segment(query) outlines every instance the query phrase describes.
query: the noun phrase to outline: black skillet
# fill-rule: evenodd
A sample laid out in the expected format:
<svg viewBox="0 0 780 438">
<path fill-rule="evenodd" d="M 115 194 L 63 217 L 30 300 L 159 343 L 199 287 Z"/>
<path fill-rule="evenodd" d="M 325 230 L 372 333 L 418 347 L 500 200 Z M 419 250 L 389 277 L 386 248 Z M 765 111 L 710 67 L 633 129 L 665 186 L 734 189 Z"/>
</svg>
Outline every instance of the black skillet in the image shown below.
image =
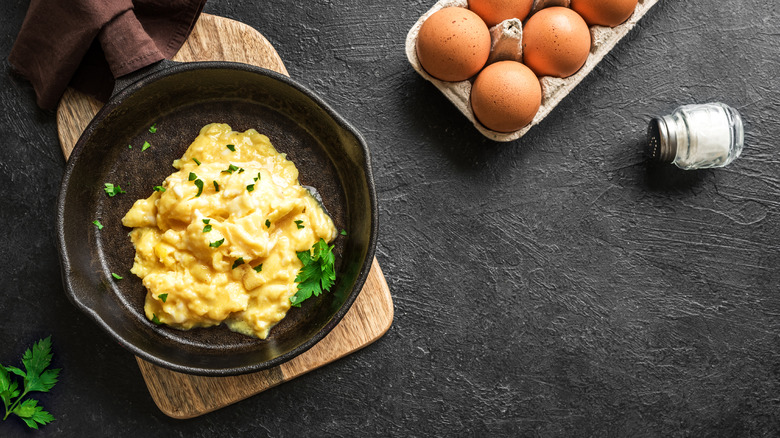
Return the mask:
<svg viewBox="0 0 780 438">
<path fill-rule="evenodd" d="M 377 209 L 368 148 L 359 133 L 318 97 L 286 76 L 250 65 L 226 62 L 179 63 L 165 61 L 141 73 L 141 77 L 113 96 L 89 124 L 76 145 L 68 162 L 59 197 L 57 226 L 64 283 L 70 300 L 132 353 L 152 363 L 183 373 L 218 376 L 242 374 L 275 366 L 302 353 L 323 338 L 347 312 L 363 286 L 374 256 L 377 228 Z M 348 234 L 335 239 L 337 282 L 330 292 L 304 302 L 301 308 L 292 308 L 265 341 L 234 333 L 223 326 L 182 331 L 152 324 L 142 313 L 146 291 L 139 279 L 129 272 L 135 251 L 121 219 L 137 199 L 145 198 L 174 170 L 170 163 L 180 157 L 197 135 L 201 127 L 212 122 L 224 122 L 239 132 L 252 128 L 268 136 L 278 151 L 286 154 L 298 166 L 300 183 L 315 188 L 339 230 L 346 229 Z M 119 184 L 126 192 L 110 198 L 103 189 L 105 183 Z M 97 219 L 105 227 L 100 230 L 92 223 Z M 124 278 L 119 281 L 111 276 L 113 272 Z M 148 132 L 151 125 L 156 125 L 156 133 Z M 145 140 L 152 146 L 142 151 Z"/>
</svg>

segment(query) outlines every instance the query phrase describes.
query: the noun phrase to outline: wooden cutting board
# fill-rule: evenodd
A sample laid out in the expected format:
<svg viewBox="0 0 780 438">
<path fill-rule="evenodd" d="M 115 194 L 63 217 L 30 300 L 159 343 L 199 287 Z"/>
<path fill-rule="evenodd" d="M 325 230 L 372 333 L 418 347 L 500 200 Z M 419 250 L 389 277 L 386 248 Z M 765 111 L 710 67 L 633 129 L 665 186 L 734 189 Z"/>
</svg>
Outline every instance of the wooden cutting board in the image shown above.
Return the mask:
<svg viewBox="0 0 780 438">
<path fill-rule="evenodd" d="M 321 341 L 309 350 L 288 362 L 274 368 L 250 374 L 228 377 L 207 377 L 187 375 L 156 366 L 139 358 L 136 358 L 145 381 L 153 399 L 162 412 L 174 418 L 184 419 L 199 416 L 239 401 L 313 370 L 363 348 L 381 337 L 392 324 L 394 310 L 391 295 L 379 264 L 374 260 L 365 285 L 352 307 L 339 324 Z M 289 75 L 278 54 L 269 42 L 255 29 L 236 21 L 203 13 L 193 31 L 174 59 L 178 61 L 212 61 L 221 60 L 248 63 Z M 57 110 L 57 122 L 60 141 L 64 155 L 68 158 L 82 132 L 101 107 L 103 103 L 68 88 Z"/>
</svg>

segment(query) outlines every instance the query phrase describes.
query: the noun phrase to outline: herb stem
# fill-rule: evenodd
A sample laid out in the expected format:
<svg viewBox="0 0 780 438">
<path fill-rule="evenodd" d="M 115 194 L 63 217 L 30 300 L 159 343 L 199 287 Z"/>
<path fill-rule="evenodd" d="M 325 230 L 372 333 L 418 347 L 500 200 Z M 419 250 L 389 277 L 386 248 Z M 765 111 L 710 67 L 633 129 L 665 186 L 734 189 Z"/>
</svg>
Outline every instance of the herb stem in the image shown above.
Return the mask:
<svg viewBox="0 0 780 438">
<path fill-rule="evenodd" d="M 5 421 L 15 408 L 26 395 L 28 394 L 29 390 L 25 389 L 23 393 L 19 396 L 11 406 L 11 407 L 6 409 L 6 412 L 3 421 Z"/>
</svg>

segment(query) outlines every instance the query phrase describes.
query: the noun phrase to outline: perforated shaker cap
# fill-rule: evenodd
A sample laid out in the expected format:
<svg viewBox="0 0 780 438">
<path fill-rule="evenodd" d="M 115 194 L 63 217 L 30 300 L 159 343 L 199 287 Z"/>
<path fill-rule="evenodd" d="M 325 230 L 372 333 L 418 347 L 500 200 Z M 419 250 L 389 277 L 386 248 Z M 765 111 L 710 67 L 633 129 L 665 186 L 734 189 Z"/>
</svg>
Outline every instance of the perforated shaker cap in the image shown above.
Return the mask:
<svg viewBox="0 0 780 438">
<path fill-rule="evenodd" d="M 669 126 L 670 122 L 674 125 L 674 121 L 669 119 L 667 115 L 663 117 L 655 117 L 650 121 L 648 129 L 648 135 L 647 152 L 652 159 L 660 162 L 669 163 L 673 162 L 676 156 L 677 150 L 677 143 L 676 136 L 672 135 L 672 131 Z"/>
</svg>

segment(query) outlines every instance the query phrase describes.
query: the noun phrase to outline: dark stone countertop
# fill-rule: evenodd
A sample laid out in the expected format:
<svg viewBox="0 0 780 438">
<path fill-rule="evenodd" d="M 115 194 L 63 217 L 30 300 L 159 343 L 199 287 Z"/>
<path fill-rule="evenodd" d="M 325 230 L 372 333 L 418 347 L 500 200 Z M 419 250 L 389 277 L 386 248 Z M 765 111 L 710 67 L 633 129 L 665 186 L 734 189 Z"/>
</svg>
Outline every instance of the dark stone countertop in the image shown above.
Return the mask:
<svg viewBox="0 0 780 438">
<path fill-rule="evenodd" d="M 380 209 L 380 238 L 377 253 L 394 297 L 396 320 L 386 336 L 358 353 L 240 403 L 196 419 L 181 421 L 168 418 L 154 406 L 134 359 L 69 302 L 62 289 L 54 229 L 55 203 L 64 166 L 52 114 L 37 109 L 30 85 L 7 74 L 0 75 L 0 119 L 4 156 L 0 163 L 0 282 L 0 362 L 18 365 L 22 352 L 35 340 L 52 334 L 56 365 L 63 368 L 61 383 L 39 400 L 58 420 L 37 432 L 28 432 L 16 418 L 0 423 L 0 436 L 188 436 L 343 436 L 366 435 L 425 436 L 776 436 L 780 434 L 780 163 L 778 151 L 780 94 L 780 9 L 765 1 L 661 0 L 588 77 L 544 121 L 521 140 L 506 144 L 488 142 L 433 86 L 414 73 L 404 54 L 405 33 L 435 0 L 398 2 L 347 0 L 284 1 L 210 0 L 204 11 L 243 21 L 260 30 L 278 50 L 293 77 L 318 93 L 362 132 L 372 149 Z M 648 119 L 684 103 L 723 101 L 741 110 L 747 129 L 745 154 L 727 169 L 686 172 L 647 164 L 640 150 Z M 0 4 L 0 54 L 6 59 L 29 2 L 14 0 Z"/>
</svg>

